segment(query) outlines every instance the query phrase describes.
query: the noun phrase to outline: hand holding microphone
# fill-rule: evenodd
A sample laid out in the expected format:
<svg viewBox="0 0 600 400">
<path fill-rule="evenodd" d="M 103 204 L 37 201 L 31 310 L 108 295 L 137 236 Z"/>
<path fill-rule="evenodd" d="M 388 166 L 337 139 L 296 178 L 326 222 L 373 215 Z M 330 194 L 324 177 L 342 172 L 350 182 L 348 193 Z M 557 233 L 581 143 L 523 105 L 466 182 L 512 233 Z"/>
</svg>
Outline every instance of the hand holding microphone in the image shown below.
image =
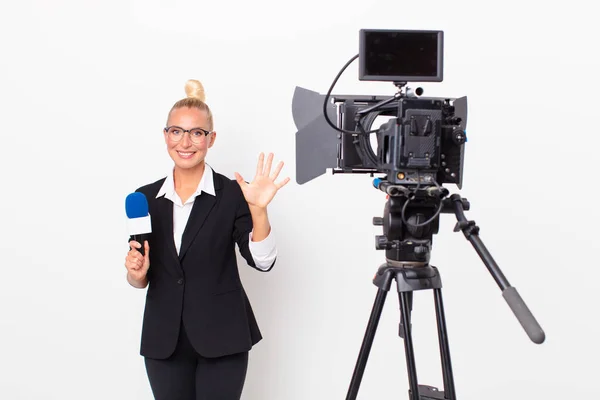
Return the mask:
<svg viewBox="0 0 600 400">
<path fill-rule="evenodd" d="M 148 211 L 148 205 L 147 200 L 143 193 L 135 192 L 127 196 L 126 201 L 126 213 L 128 218 L 127 223 L 129 233 L 132 238 L 129 243 L 131 248 L 126 257 L 125 264 L 131 284 L 144 287 L 147 273 L 150 265 L 149 256 L 150 249 L 148 241 L 151 231 L 151 218 Z"/>
<path fill-rule="evenodd" d="M 142 247 L 140 243 L 132 240 L 129 243 L 132 248 L 127 254 L 125 264 L 131 279 L 138 282 L 143 282 L 145 279 L 150 265 L 149 256 L 149 248 L 148 241 L 144 241 L 145 254 L 143 256 L 139 250 Z"/>
</svg>

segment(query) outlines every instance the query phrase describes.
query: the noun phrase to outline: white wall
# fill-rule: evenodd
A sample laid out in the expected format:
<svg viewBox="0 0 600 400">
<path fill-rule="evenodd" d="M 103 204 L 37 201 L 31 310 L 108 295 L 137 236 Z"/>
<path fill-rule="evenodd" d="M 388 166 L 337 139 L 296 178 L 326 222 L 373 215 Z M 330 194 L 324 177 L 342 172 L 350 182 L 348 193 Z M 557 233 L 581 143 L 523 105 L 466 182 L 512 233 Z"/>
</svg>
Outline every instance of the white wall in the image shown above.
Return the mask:
<svg viewBox="0 0 600 400">
<path fill-rule="evenodd" d="M 151 395 L 138 348 L 145 292 L 127 286 L 123 264 L 126 248 L 124 197 L 139 186 L 162 177 L 171 164 L 162 142 L 161 130 L 170 106 L 183 95 L 183 84 L 191 77 L 204 82 L 220 136 L 208 159 L 215 169 L 231 177 L 236 170 L 251 179 L 259 151 L 272 151 L 287 163 L 282 176 L 295 176 L 295 154 L 291 99 L 296 85 L 325 93 L 342 65 L 357 52 L 359 28 L 440 29 L 445 31 L 445 81 L 424 85 L 426 96 L 469 96 L 468 143 L 463 194 L 473 205 L 467 216 L 480 224 L 481 236 L 511 283 L 517 288 L 546 331 L 547 340 L 541 347 L 530 342 L 504 301 L 489 273 L 463 235 L 452 231 L 455 219 L 445 214 L 434 242 L 433 261 L 441 270 L 458 399 L 574 398 L 592 393 L 598 373 L 598 266 L 596 178 L 598 138 L 598 39 L 591 2 L 576 0 L 565 3 L 541 2 L 401 1 L 206 2 L 177 0 L 89 2 L 32 0 L 25 2 L 3 2 L 0 11 L 1 206 L 0 211 L 0 399 L 151 399 Z M 326 176 L 300 186 L 294 180 L 277 195 L 269 210 L 281 254 L 276 268 L 266 275 L 239 264 L 265 338 L 252 352 L 244 400 L 292 400 L 345 398 L 376 290 L 370 281 L 384 255 L 374 249 L 374 235 L 382 232 L 370 222 L 383 211 L 384 194 L 372 189 L 369 176 Z M 407 382 L 402 340 L 396 335 L 399 317 L 397 295 L 393 292 L 388 298 L 358 398 L 407 398 Z M 420 383 L 442 385 L 431 292 L 417 293 L 413 323 Z M 393 94 L 392 85 L 358 82 L 356 61 L 338 83 L 335 93 Z"/>
</svg>

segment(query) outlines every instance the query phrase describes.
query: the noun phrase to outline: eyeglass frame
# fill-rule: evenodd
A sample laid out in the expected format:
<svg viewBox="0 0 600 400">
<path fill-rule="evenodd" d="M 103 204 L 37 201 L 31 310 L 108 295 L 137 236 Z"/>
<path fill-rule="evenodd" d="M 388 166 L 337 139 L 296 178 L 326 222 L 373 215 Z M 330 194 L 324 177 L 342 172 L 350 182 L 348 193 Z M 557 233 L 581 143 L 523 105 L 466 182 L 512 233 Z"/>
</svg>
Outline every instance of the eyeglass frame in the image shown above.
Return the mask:
<svg viewBox="0 0 600 400">
<path fill-rule="evenodd" d="M 204 138 L 206 138 L 209 134 L 213 133 L 213 131 L 209 131 L 203 128 L 199 127 L 195 127 L 188 130 L 184 129 L 181 127 L 176 125 L 172 125 L 164 128 L 164 132 L 168 135 L 168 131 L 172 128 L 176 128 L 180 129 L 183 133 L 182 138 L 175 142 L 178 142 L 182 140 L 185 135 L 186 132 L 189 133 L 190 137 L 189 135 L 191 141 L 194 142 L 191 135 L 191 131 L 194 130 L 199 130 L 203 132 L 204 134 Z"/>
</svg>

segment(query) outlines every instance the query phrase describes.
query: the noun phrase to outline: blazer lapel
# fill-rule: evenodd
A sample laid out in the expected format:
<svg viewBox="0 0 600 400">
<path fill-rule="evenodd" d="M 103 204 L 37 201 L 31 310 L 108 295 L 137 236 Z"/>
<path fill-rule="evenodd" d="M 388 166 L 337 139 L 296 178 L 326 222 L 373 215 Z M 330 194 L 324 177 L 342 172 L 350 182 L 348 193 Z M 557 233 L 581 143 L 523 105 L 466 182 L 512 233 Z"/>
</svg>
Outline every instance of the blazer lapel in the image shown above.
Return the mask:
<svg viewBox="0 0 600 400">
<path fill-rule="evenodd" d="M 200 230 L 209 214 L 216 203 L 216 197 L 204 192 L 195 199 L 190 216 L 182 237 L 182 241 L 179 256 L 179 260 L 182 260 L 190 246 Z"/>
<path fill-rule="evenodd" d="M 158 214 L 160 215 L 161 235 L 162 235 L 161 242 L 165 244 L 165 254 L 167 258 L 165 261 L 181 267 L 175 246 L 173 234 L 173 202 L 164 197 L 161 197 L 156 200 L 157 202 Z"/>
</svg>

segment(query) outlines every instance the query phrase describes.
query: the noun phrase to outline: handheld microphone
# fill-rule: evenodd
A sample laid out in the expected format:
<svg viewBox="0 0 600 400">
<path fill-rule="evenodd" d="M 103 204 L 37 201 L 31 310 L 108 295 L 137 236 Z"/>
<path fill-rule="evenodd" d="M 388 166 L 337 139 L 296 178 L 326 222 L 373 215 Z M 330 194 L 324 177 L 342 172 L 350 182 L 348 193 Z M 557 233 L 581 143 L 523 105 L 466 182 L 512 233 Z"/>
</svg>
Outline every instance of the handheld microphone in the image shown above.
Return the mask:
<svg viewBox="0 0 600 400">
<path fill-rule="evenodd" d="M 149 209 L 147 200 L 144 194 L 139 192 L 135 192 L 127 195 L 125 204 L 127 219 L 127 225 L 128 231 L 133 240 L 137 241 L 141 244 L 141 248 L 137 249 L 143 256 L 145 253 L 144 242 L 149 239 L 150 233 L 152 232 L 151 223 L 151 218 L 149 214 Z"/>
</svg>

